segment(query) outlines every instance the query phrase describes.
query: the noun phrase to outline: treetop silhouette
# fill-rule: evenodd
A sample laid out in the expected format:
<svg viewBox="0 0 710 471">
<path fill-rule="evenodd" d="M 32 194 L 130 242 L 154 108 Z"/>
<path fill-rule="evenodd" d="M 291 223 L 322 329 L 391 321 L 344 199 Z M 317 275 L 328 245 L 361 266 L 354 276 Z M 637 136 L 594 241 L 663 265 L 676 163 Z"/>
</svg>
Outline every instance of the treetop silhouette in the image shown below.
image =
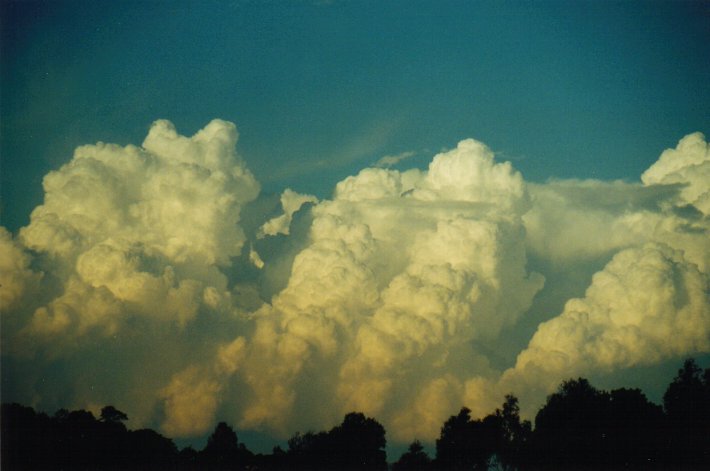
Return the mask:
<svg viewBox="0 0 710 471">
<path fill-rule="evenodd" d="M 472 419 L 471 410 L 465 407 L 445 421 L 435 445 L 435 458 L 428 457 L 423 444 L 415 440 L 392 466 L 393 471 L 480 470 L 493 466 L 505 470 L 548 470 L 589 469 L 622 470 L 710 469 L 710 368 L 702 370 L 693 359 L 687 359 L 663 395 L 663 407 L 650 402 L 641 390 L 623 388 L 607 391 L 597 389 L 585 378 L 570 379 L 561 383 L 557 391 L 549 396 L 535 417 L 535 427 L 520 418 L 518 400 L 513 394 L 506 396 L 502 406 L 481 419 Z M 179 451 L 171 440 L 150 429 L 128 430 L 123 423 L 128 420 L 127 414 L 110 405 L 103 408 L 98 419 L 89 411 L 60 409 L 52 416 L 18 404 L 2 404 L 0 417 L 2 422 L 0 465 L 1 469 L 42 470 L 50 469 L 93 470 L 261 470 L 387 470 L 385 428 L 376 420 L 356 411 L 346 414 L 342 422 L 328 431 L 296 433 L 288 441 L 288 449 L 274 448 L 270 455 L 254 454 L 239 440 L 236 432 L 225 422 L 219 422 L 200 452 L 188 446 Z"/>
</svg>

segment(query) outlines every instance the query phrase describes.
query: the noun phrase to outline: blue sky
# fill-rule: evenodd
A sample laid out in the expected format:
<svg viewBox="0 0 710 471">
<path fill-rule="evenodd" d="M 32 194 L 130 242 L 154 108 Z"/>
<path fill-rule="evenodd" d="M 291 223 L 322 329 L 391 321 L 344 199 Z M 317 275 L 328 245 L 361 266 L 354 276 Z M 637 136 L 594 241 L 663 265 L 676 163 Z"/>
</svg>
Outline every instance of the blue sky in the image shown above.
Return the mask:
<svg viewBox="0 0 710 471">
<path fill-rule="evenodd" d="M 311 1 L 2 1 L 0 15 L 0 299 L 2 303 L 2 396 L 49 411 L 112 404 L 128 413 L 132 427 L 150 426 L 185 443 L 200 443 L 218 420 L 227 420 L 265 448 L 300 431 L 328 429 L 351 409 L 377 416 L 387 428 L 389 442 L 403 448 L 413 437 L 432 444 L 443 420 L 465 404 L 479 415 L 491 412 L 509 391 L 518 395 L 528 419 L 563 378 L 585 376 L 601 387 L 641 387 L 657 402 L 684 356 L 695 355 L 705 367 L 710 355 L 710 149 L 703 134 L 710 134 L 710 6 L 707 2 Z M 141 146 L 141 150 L 100 145 L 96 142 Z M 387 156 L 393 169 L 372 168 Z"/>
<path fill-rule="evenodd" d="M 528 180 L 541 181 L 551 177 L 635 179 L 661 152 L 687 133 L 709 129 L 710 79 L 708 7 L 701 2 L 283 2 L 3 2 L 2 48 L 2 176 L 3 224 L 13 229 L 27 223 L 30 210 L 41 201 L 40 177 L 67 160 L 77 145 L 99 141 L 138 144 L 155 118 L 171 119 L 182 133 L 190 135 L 216 116 L 236 123 L 241 133 L 238 150 L 267 190 L 278 192 L 286 186 L 327 197 L 335 182 L 383 156 L 415 151 L 414 162 L 424 167 L 432 154 L 467 137 L 478 138 L 516 166 Z"/>
</svg>

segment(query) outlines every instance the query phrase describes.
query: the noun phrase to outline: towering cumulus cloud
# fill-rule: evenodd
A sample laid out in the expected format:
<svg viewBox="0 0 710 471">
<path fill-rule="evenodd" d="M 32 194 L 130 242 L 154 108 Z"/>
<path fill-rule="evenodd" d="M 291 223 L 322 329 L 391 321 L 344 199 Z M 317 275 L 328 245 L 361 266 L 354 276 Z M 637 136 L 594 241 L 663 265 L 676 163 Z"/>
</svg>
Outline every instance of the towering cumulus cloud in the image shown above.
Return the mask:
<svg viewBox="0 0 710 471">
<path fill-rule="evenodd" d="M 387 428 L 390 441 L 433 440 L 444 420 L 465 404 L 476 414 L 488 413 L 511 391 L 532 408 L 566 376 L 615 371 L 710 349 L 710 303 L 708 299 L 710 260 L 710 154 L 702 134 L 688 135 L 645 173 L 641 183 L 564 180 L 528 185 L 509 163 L 499 163 L 485 144 L 469 139 L 434 157 L 427 170 L 368 168 L 337 183 L 331 199 L 322 200 L 287 189 L 280 198 L 283 215 L 257 214 L 259 186 L 236 153 L 237 132 L 233 125 L 216 119 L 192 137 L 179 136 L 169 121 L 156 121 L 141 147 L 100 144 L 78 148 L 71 162 L 44 177 L 45 199 L 16 237 L 0 229 L 0 250 L 4 393 L 39 407 L 96 407 L 113 402 L 140 424 L 157 425 L 174 438 L 205 434 L 217 419 L 286 437 L 298 430 L 328 428 L 353 409 L 377 417 Z M 500 337 L 523 331 L 540 292 L 566 302 L 561 312 L 547 312 L 524 349 L 491 353 L 491 345 L 516 349 Z M 549 269 L 555 279 L 578 273 L 580 266 L 596 268 L 582 297 L 543 280 Z"/>
<path fill-rule="evenodd" d="M 234 317 L 228 278 L 219 270 L 240 252 L 246 238 L 238 224 L 242 205 L 258 196 L 259 186 L 234 151 L 238 132 L 233 124 L 216 119 L 190 139 L 177 134 L 171 123 L 162 120 L 154 123 L 142 147 L 101 144 L 78 147 L 71 162 L 44 177 L 45 202 L 33 211 L 30 224 L 20 231 L 18 241 L 10 241 L 3 230 L 3 260 L 12 270 L 7 285 L 3 279 L 3 322 L 12 329 L 4 333 L 3 350 L 37 356 L 29 369 L 45 361 L 47 369 L 66 369 L 68 376 L 87 376 L 87 381 L 101 383 L 109 373 L 89 361 L 96 350 L 111 351 L 117 366 L 129 361 L 119 373 L 122 390 L 129 391 L 151 367 L 161 370 L 154 378 L 164 377 L 171 364 L 180 361 L 181 354 L 195 355 L 185 330 L 199 316 Z M 44 284 L 40 293 L 32 297 L 33 289 L 25 289 L 24 298 L 17 292 L 22 286 L 31 287 L 42 276 Z M 71 394 L 77 385 L 62 382 L 55 394 Z M 148 405 L 155 394 L 136 387 L 136 394 L 148 394 L 142 403 Z M 156 365 L 159 356 L 167 354 L 163 369 Z M 33 264 L 29 264 L 27 248 L 37 255 Z M 104 389 L 104 385 L 92 383 L 91 388 Z M 39 390 L 29 393 L 41 397 Z M 168 337 L 178 335 L 170 344 Z M 92 401 L 108 399 L 95 396 Z"/>
<path fill-rule="evenodd" d="M 125 319 L 119 312 L 125 308 L 145 316 L 165 316 L 182 326 L 193 318 L 201 304 L 216 306 L 226 295 L 226 279 L 213 267 L 229 264 L 230 257 L 238 255 L 245 238 L 238 225 L 241 205 L 257 196 L 258 186 L 251 174 L 240 165 L 234 152 L 237 136 L 235 125 L 215 120 L 191 139 L 179 136 L 170 122 L 158 121 L 152 127 L 141 149 L 103 144 L 78 148 L 70 163 L 44 177 L 45 203 L 32 212 L 30 225 L 21 231 L 20 239 L 28 248 L 48 255 L 68 281 L 60 296 L 34 313 L 29 330 L 39 332 L 79 335 L 94 327 L 112 334 Z M 85 302 L 92 305 L 93 315 L 83 306 Z"/>
<path fill-rule="evenodd" d="M 606 221 L 577 240 L 553 247 L 539 242 L 548 238 L 555 241 L 557 236 L 548 232 L 549 217 L 538 208 L 528 216 L 532 230 L 531 240 L 540 245 L 536 248 L 551 257 L 569 258 L 603 252 L 616 252 L 603 270 L 595 274 L 583 298 L 569 300 L 561 314 L 540 325 L 527 348 L 519 354 L 515 367 L 505 372 L 501 383 L 508 387 L 523 390 L 530 386 L 547 391 L 563 377 L 596 371 L 610 371 L 631 366 L 652 364 L 665 359 L 710 350 L 710 215 L 707 203 L 710 192 L 710 148 L 700 132 L 684 137 L 675 149 L 665 151 L 659 160 L 642 175 L 643 186 L 584 182 L 558 183 L 539 190 L 547 211 L 559 209 L 567 221 L 580 222 L 582 213 L 591 214 L 592 220 Z M 575 230 L 562 221 L 560 231 L 568 235 Z M 567 194 L 575 187 L 582 191 L 576 201 Z M 596 243 L 590 243 L 589 238 L 600 238 Z"/>
<path fill-rule="evenodd" d="M 241 427 L 267 427 L 287 433 L 295 425 L 314 427 L 333 422 L 344 413 L 353 409 L 376 415 L 389 425 L 395 438 L 405 439 L 415 434 L 429 439 L 452 408 L 458 407 L 463 399 L 463 382 L 469 374 L 492 374 L 486 360 L 476 349 L 476 339 L 494 338 L 504 326 L 512 325 L 523 314 L 542 285 L 541 275 L 526 273 L 525 243 L 521 215 L 530 207 L 522 177 L 507 164 L 496 164 L 490 151 L 482 144 L 472 140 L 462 141 L 455 150 L 436 156 L 427 172 L 368 169 L 337 184 L 333 199 L 316 204 L 306 247 L 295 256 L 287 286 L 254 315 L 254 335 L 228 355 L 221 349 L 218 360 L 207 366 L 192 365 L 175 377 L 175 394 L 170 401 L 193 403 L 187 399 L 209 385 L 231 383 L 239 392 Z M 180 389 L 181 378 L 196 374 L 194 388 Z"/>
<path fill-rule="evenodd" d="M 669 149 L 663 152 L 658 161 L 643 174 L 641 178 L 645 185 L 670 184 L 680 184 L 682 188 L 680 196 L 686 204 L 692 204 L 706 215 L 710 214 L 710 169 L 710 148 L 701 133 L 694 133 L 683 138 L 675 149 Z"/>
<path fill-rule="evenodd" d="M 527 274 L 521 216 L 529 204 L 522 178 L 506 164 L 494 164 L 492 153 L 483 145 L 472 140 L 461 142 L 455 150 L 435 157 L 428 172 L 367 169 L 337 184 L 334 198 L 315 206 L 308 247 L 296 256 L 288 286 L 257 316 L 257 335 L 251 352 L 258 366 L 249 376 L 258 400 L 245 409 L 246 425 L 280 420 L 286 408 L 311 409 L 316 403 L 330 421 L 347 410 L 361 410 L 400 425 L 391 431 L 399 438 L 416 433 L 430 435 L 444 415 L 463 400 L 458 390 L 464 375 L 471 371 L 488 373 L 485 359 L 475 352 L 475 338 L 495 337 L 503 326 L 511 324 L 525 311 L 542 283 L 541 276 Z M 301 375 L 318 376 L 318 391 L 301 391 L 295 386 Z M 276 403 L 268 392 L 283 389 Z M 464 356 L 470 364 L 460 369 Z"/>
</svg>

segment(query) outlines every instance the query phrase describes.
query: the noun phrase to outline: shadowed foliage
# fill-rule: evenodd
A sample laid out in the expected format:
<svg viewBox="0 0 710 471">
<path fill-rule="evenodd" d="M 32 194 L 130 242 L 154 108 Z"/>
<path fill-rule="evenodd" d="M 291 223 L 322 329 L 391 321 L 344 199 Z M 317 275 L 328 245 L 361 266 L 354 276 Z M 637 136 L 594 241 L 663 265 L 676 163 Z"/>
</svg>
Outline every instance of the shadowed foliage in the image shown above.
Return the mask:
<svg viewBox="0 0 710 471">
<path fill-rule="evenodd" d="M 683 466 L 710 469 L 710 368 L 703 370 L 697 365 L 694 359 L 687 359 L 675 378 L 667 389 L 663 397 L 664 407 L 667 416 L 670 440 L 673 461 Z"/>
<path fill-rule="evenodd" d="M 332 469 L 355 470 L 387 470 L 385 429 L 377 421 L 362 414 L 353 412 L 346 415 L 341 425 L 336 426 L 328 432 L 296 434 L 288 442 L 289 448 L 284 461 L 289 469 Z"/>
<path fill-rule="evenodd" d="M 403 454 L 398 461 L 393 464 L 392 471 L 425 471 L 433 469 L 432 461 L 424 451 L 422 444 L 417 440 L 416 440 L 410 444 L 408 451 Z"/>
</svg>

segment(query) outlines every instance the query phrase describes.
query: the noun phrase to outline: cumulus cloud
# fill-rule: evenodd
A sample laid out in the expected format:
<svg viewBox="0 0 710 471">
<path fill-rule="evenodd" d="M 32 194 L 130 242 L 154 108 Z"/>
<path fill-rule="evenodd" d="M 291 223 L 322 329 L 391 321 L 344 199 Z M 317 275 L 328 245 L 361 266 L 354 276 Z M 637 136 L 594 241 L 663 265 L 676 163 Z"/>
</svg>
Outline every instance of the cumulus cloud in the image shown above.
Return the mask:
<svg viewBox="0 0 710 471">
<path fill-rule="evenodd" d="M 199 367 L 191 367 L 173 376 L 169 385 L 163 389 L 162 394 L 165 401 L 165 413 L 167 418 L 162 425 L 162 429 L 171 436 L 193 436 L 207 431 L 213 424 L 218 404 L 218 396 L 222 389 L 220 383 L 209 377 L 201 377 Z"/>
<path fill-rule="evenodd" d="M 708 184 L 710 180 L 710 145 L 705 141 L 705 137 L 702 133 L 696 132 L 681 139 L 676 148 L 664 151 L 656 163 L 643 173 L 641 178 L 645 185 L 670 184 L 679 184 L 683 186 L 680 196 L 685 203 L 694 205 L 706 215 L 710 214 L 710 188 Z"/>
<path fill-rule="evenodd" d="M 288 188 L 281 195 L 280 200 L 283 211 L 281 215 L 273 218 L 264 223 L 260 228 L 257 237 L 262 238 L 266 236 L 273 236 L 278 234 L 289 235 L 293 214 L 299 210 L 305 203 L 317 203 L 318 199 L 314 196 L 310 195 L 300 194 Z"/>
<path fill-rule="evenodd" d="M 288 426 L 283 422 L 293 409 L 314 412 L 311 394 L 301 385 L 302 376 L 318 374 L 319 409 L 326 409 L 329 421 L 349 410 L 361 410 L 402 426 L 391 431 L 401 439 L 415 431 L 424 433 L 420 417 L 408 421 L 402 417 L 415 407 L 428 417 L 425 423 L 430 425 L 445 418 L 443 407 L 430 407 L 445 394 L 452 396 L 446 404 L 460 403 L 462 396 L 441 385 L 458 382 L 471 371 L 490 373 L 485 360 L 468 344 L 479 338 L 494 338 L 503 327 L 516 323 L 542 285 L 541 275 L 527 273 L 521 215 L 529 205 L 522 177 L 507 164 L 495 163 L 489 148 L 470 139 L 453 150 L 436 156 L 427 172 L 367 169 L 338 183 L 332 200 L 323 201 L 312 208 L 313 219 L 307 245 L 294 259 L 287 287 L 255 315 L 256 329 L 242 373 L 254 395 L 245 404 L 241 425 L 248 427 L 266 425 L 278 430 Z M 430 384 L 421 395 L 411 390 L 411 384 Z M 469 366 L 453 374 L 460 365 L 462 353 L 468 356 Z M 427 437 L 431 438 L 434 428 L 427 428 Z"/>
<path fill-rule="evenodd" d="M 530 194 L 534 200 L 531 210 L 523 216 L 527 233 L 527 245 L 533 254 L 557 264 L 577 263 L 582 259 L 591 259 L 608 256 L 619 250 L 651 239 L 667 215 L 663 214 L 660 206 L 678 194 L 678 186 L 645 187 L 638 183 L 571 180 L 564 180 L 529 185 Z"/>
<path fill-rule="evenodd" d="M 158 254 L 171 261 L 184 262 L 191 258 L 201 258 L 210 263 L 228 263 L 229 257 L 237 254 L 244 239 L 237 225 L 240 205 L 256 196 L 258 185 L 249 172 L 239 165 L 234 149 L 237 137 L 236 128 L 227 122 L 215 121 L 191 138 L 180 137 L 168 121 L 156 121 L 141 148 L 100 143 L 78 148 L 71 162 L 44 178 L 45 202 L 33 211 L 30 225 L 21 231 L 21 239 L 30 248 L 64 257 L 75 256 L 86 248 L 110 238 L 143 245 L 145 251 Z"/>
<path fill-rule="evenodd" d="M 194 317 L 204 298 L 227 297 L 227 281 L 217 267 L 230 264 L 230 258 L 239 254 L 245 238 L 238 224 L 241 205 L 256 197 L 260 187 L 235 153 L 237 130 L 231 123 L 215 120 L 191 138 L 179 136 L 170 122 L 155 122 L 141 148 L 100 143 L 78 148 L 70 162 L 44 178 L 45 202 L 33 211 L 30 224 L 20 231 L 20 239 L 27 248 L 52 256 L 51 267 L 68 279 L 64 293 L 47 306 L 37 309 L 30 328 L 39 332 L 76 327 L 72 332 L 81 334 L 93 324 L 105 326 L 110 334 L 123 319 L 117 312 L 127 310 L 145 315 L 167 316 L 182 325 Z M 85 299 L 91 299 L 95 309 L 81 309 Z"/>
<path fill-rule="evenodd" d="M 248 225 L 241 217 L 259 193 L 259 185 L 236 152 L 237 132 L 233 124 L 215 120 L 191 137 L 180 136 L 168 121 L 156 121 L 141 147 L 98 144 L 78 148 L 70 162 L 44 178 L 45 199 L 16 237 L 0 229 L 0 297 L 3 309 L 2 351 L 25 375 L 12 392 L 32 397 L 32 403 L 79 407 L 112 402 L 142 424 L 160 427 L 172 437 L 206 434 L 217 419 L 287 437 L 297 430 L 330 428 L 348 411 L 358 410 L 379 418 L 394 441 L 434 440 L 443 421 L 464 404 L 481 416 L 500 404 L 503 394 L 514 392 L 525 402 L 549 391 L 567 376 L 622 369 L 710 349 L 709 274 L 710 269 L 708 148 L 701 134 L 688 135 L 644 174 L 641 183 L 568 180 L 529 185 L 510 163 L 498 162 L 486 144 L 470 139 L 434 156 L 427 169 L 367 168 L 337 183 L 332 198 L 323 200 L 288 189 L 280 195 L 281 215 L 251 215 Z M 566 303 L 559 311 L 547 312 L 526 346 L 501 356 L 518 359 L 502 368 L 491 360 L 491 348 L 526 323 L 537 295 L 551 289 Z M 557 276 L 576 273 L 590 259 L 599 265 L 586 291 L 572 294 L 545 285 L 544 270 L 553 265 Z M 51 387 L 28 378 L 56 370 Z M 119 372 L 105 368 L 114 359 Z"/>
<path fill-rule="evenodd" d="M 30 291 L 35 292 L 41 278 L 41 273 L 34 272 L 30 267 L 31 257 L 21 245 L 12 236 L 5 228 L 0 227 L 0 304 L 4 312 L 13 310 Z"/>
<path fill-rule="evenodd" d="M 695 133 L 683 138 L 675 149 L 666 150 L 655 164 L 642 175 L 643 184 L 588 182 L 553 182 L 533 190 L 536 205 L 524 218 L 530 234 L 528 242 L 534 251 L 572 266 L 579 257 L 613 253 L 611 260 L 594 277 L 583 298 L 569 299 L 561 314 L 540 325 L 526 348 L 518 355 L 516 364 L 503 375 L 498 387 L 524 391 L 533 389 L 548 392 L 564 378 L 575 375 L 614 371 L 639 365 L 653 364 L 670 358 L 710 351 L 710 222 L 704 212 L 704 199 L 710 190 L 710 179 L 704 177 L 710 157 L 702 135 Z"/>
<path fill-rule="evenodd" d="M 642 247 L 626 249 L 616 254 L 606 267 L 595 275 L 584 297 L 570 300 L 560 315 L 540 325 L 527 348 L 518 357 L 515 368 L 509 373 L 555 381 L 581 371 L 608 370 L 652 363 L 694 352 L 710 351 L 710 305 L 707 292 L 710 287 L 710 278 L 683 257 L 683 253 L 665 245 L 647 244 Z"/>
<path fill-rule="evenodd" d="M 710 247 L 707 242 L 708 220 L 708 208 L 705 202 L 710 190 L 710 152 L 702 134 L 695 133 L 682 138 L 676 148 L 664 151 L 659 160 L 642 175 L 642 183 L 566 180 L 529 185 L 529 190 L 534 202 L 530 211 L 524 215 L 528 246 L 534 254 L 559 264 L 575 263 L 582 259 L 609 257 L 619 250 L 648 242 L 661 242 L 684 251 L 689 260 L 699 265 L 702 271 L 707 272 L 710 267 Z"/>
<path fill-rule="evenodd" d="M 141 147 L 99 143 L 78 148 L 70 162 L 44 177 L 45 202 L 33 211 L 29 226 L 22 228 L 16 241 L 3 229 L 1 234 L 3 274 L 3 351 L 35 359 L 25 365 L 31 372 L 61 360 L 63 368 L 80 370 L 87 366 L 86 360 L 117 338 L 126 343 L 115 355 L 133 358 L 134 364 L 125 366 L 126 380 L 134 384 L 120 389 L 143 389 L 142 385 L 151 384 L 144 397 L 143 419 L 148 420 L 162 386 L 142 376 L 156 356 L 166 355 L 160 372 L 151 371 L 153 378 L 170 379 L 171 368 L 182 369 L 181 356 L 199 357 L 211 348 L 194 345 L 200 336 L 188 333 L 194 324 L 234 323 L 241 315 L 233 299 L 235 292 L 225 270 L 241 252 L 247 238 L 239 225 L 241 208 L 256 197 L 260 187 L 235 151 L 237 136 L 235 125 L 217 119 L 191 137 L 180 136 L 169 121 L 155 121 Z M 74 389 L 70 375 L 55 387 L 58 396 Z M 106 375 L 94 365 L 90 367 L 98 382 Z M 166 391 L 167 397 L 183 383 L 174 380 Z M 167 410 L 175 411 L 179 402 L 168 402 Z M 202 329 L 202 335 L 219 328 Z M 28 395 L 37 397 L 37 391 L 28 391 Z M 102 400 L 93 396 L 92 403 Z"/>
</svg>

